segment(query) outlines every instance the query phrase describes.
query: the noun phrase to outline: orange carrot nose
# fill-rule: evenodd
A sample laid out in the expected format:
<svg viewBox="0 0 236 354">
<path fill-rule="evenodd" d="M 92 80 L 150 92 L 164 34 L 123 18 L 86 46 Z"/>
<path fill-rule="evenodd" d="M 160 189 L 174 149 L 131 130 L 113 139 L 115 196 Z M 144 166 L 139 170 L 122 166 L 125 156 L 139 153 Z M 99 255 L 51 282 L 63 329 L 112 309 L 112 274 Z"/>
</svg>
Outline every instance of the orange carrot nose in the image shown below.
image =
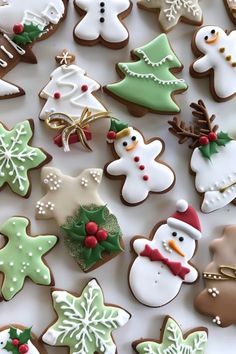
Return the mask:
<svg viewBox="0 0 236 354">
<path fill-rule="evenodd" d="M 181 256 L 184 257 L 185 255 L 181 250 L 173 239 L 171 239 L 170 241 L 169 239 L 168 245 L 171 249 Z"/>
<path fill-rule="evenodd" d="M 137 139 L 133 144 L 129 145 L 126 149 L 127 152 L 131 151 L 135 149 L 138 143 Z"/>
</svg>

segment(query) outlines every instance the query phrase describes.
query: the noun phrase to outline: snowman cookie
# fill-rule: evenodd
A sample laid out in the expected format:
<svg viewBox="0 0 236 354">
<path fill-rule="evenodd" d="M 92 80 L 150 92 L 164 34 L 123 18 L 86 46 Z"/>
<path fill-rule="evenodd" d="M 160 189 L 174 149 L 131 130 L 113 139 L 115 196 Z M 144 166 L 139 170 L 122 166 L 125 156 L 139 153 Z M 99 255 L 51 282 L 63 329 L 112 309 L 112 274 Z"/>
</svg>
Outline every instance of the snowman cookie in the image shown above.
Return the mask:
<svg viewBox="0 0 236 354">
<path fill-rule="evenodd" d="M 139 8 L 152 12 L 159 12 L 159 18 L 160 24 L 163 30 L 163 31 L 167 32 L 174 28 L 180 21 L 184 22 L 191 25 L 199 26 L 202 24 L 203 20 L 202 12 L 201 8 L 199 4 L 199 0 L 167 0 L 169 1 L 163 0 L 138 0 L 137 4 Z"/>
<path fill-rule="evenodd" d="M 196 119 L 190 127 L 178 117 L 169 122 L 171 128 L 168 130 L 179 139 L 179 143 L 182 144 L 186 142 L 190 139 L 192 142 L 189 147 L 194 150 L 190 161 L 190 168 L 195 176 L 195 187 L 197 191 L 202 197 L 201 210 L 205 213 L 209 213 L 235 202 L 236 196 L 236 169 L 234 165 L 236 150 L 236 141 L 226 132 L 220 131 L 218 125 L 214 124 L 215 115 L 210 116 L 203 101 L 199 99 L 198 103 L 193 103 L 189 106 L 193 109 L 193 114 Z"/>
<path fill-rule="evenodd" d="M 135 258 L 130 267 L 129 276 L 129 286 L 135 298 L 144 305 L 151 307 L 161 307 L 172 301 L 179 293 L 183 284 L 191 284 L 197 281 L 198 277 L 198 271 L 192 266 L 190 261 L 196 252 L 198 240 L 202 237 L 200 222 L 197 214 L 194 208 L 188 205 L 185 200 L 179 200 L 176 204 L 176 212 L 166 220 L 159 223 L 153 229 L 149 238 L 135 237 L 132 241 L 132 248 L 135 254 Z"/>
<path fill-rule="evenodd" d="M 108 142 L 113 144 L 113 150 L 116 160 L 109 163 L 105 166 L 105 170 L 106 174 L 109 178 L 122 180 L 121 197 L 122 202 L 127 205 L 134 206 L 139 204 L 145 201 L 150 193 L 164 193 L 169 191 L 175 184 L 175 175 L 172 169 L 166 164 L 159 159 L 165 148 L 164 142 L 158 138 L 154 138 L 148 141 L 146 141 L 141 133 L 136 129 L 126 124 L 112 118 L 110 130 L 107 135 Z"/>
<path fill-rule="evenodd" d="M 234 24 L 236 24 L 236 0 L 224 0 L 225 6 L 227 11 L 229 15 L 229 16 Z"/>
<path fill-rule="evenodd" d="M 210 80 L 210 89 L 215 100 L 220 102 L 228 100 L 232 98 L 236 95 L 236 47 L 235 43 L 236 37 L 236 31 L 228 32 L 217 26 L 204 26 L 195 33 L 192 43 L 193 52 L 198 58 L 192 65 L 190 68 L 190 73 L 195 77 L 200 78 L 209 76 Z"/>
<path fill-rule="evenodd" d="M 129 38 L 129 33 L 122 21 L 129 15 L 132 9 L 132 2 L 129 0 L 103 0 L 105 1 L 97 0 L 74 0 L 75 8 L 81 17 L 81 19 L 74 29 L 74 40 L 80 44 L 91 46 L 95 45 L 99 42 L 108 47 L 114 49 L 119 49 L 127 45 Z"/>
</svg>

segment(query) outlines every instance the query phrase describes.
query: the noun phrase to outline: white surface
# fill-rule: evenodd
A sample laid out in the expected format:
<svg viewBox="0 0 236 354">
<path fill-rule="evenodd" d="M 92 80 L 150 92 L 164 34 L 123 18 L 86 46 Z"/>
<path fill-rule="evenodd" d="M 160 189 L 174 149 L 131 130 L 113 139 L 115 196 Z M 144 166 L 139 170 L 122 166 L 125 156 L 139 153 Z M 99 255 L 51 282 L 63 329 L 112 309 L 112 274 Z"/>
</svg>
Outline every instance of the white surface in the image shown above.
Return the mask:
<svg viewBox="0 0 236 354">
<path fill-rule="evenodd" d="M 199 212 L 200 200 L 194 188 L 194 179 L 187 173 L 191 152 L 186 145 L 179 146 L 176 138 L 168 132 L 167 117 L 150 114 L 140 119 L 129 116 L 124 106 L 105 95 L 102 100 L 116 116 L 127 121 L 143 131 L 146 137 L 157 135 L 167 142 L 164 160 L 177 171 L 177 184 L 173 191 L 161 197 L 153 195 L 140 207 L 127 207 L 121 204 L 119 197 L 120 183 L 104 178 L 101 188 L 101 195 L 118 217 L 125 236 L 126 252 L 92 273 L 83 274 L 68 253 L 61 240 L 57 248 L 46 257 L 55 275 L 56 287 L 80 292 L 86 281 L 93 277 L 97 278 L 104 290 L 107 302 L 121 305 L 132 313 L 133 317 L 127 325 L 114 333 L 119 353 L 132 354 L 131 342 L 141 337 L 149 337 L 158 338 L 161 324 L 165 315 L 171 315 L 180 323 L 184 331 L 200 325 L 209 327 L 209 343 L 206 354 L 219 354 L 224 352 L 235 354 L 235 325 L 225 329 L 217 328 L 211 324 L 211 319 L 200 315 L 193 309 L 193 299 L 203 287 L 202 278 L 194 286 L 185 285 L 176 299 L 167 306 L 157 309 L 148 308 L 138 303 L 132 296 L 127 283 L 127 273 L 131 258 L 129 251 L 129 240 L 136 234 L 147 236 L 156 223 L 169 216 L 174 211 L 176 198 L 186 198 Z M 30 117 L 34 118 L 36 127 L 34 144 L 42 146 L 54 156 L 52 165 L 62 169 L 65 173 L 77 175 L 85 167 L 103 167 L 105 163 L 112 159 L 111 151 L 103 136 L 97 136 L 94 153 L 84 152 L 74 146 L 72 153 L 66 154 L 52 143 L 50 133 L 38 117 L 42 104 L 37 95 L 48 80 L 50 74 L 55 67 L 54 56 L 65 47 L 76 54 L 79 65 L 87 70 L 91 77 L 104 85 L 118 79 L 114 68 L 116 61 L 129 61 L 129 50 L 144 44 L 160 33 L 155 14 L 138 10 L 135 3 L 132 14 L 125 21 L 130 31 L 130 39 L 129 46 L 117 52 L 99 46 L 92 48 L 81 47 L 73 42 L 72 31 L 78 19 L 71 2 L 67 20 L 56 34 L 48 40 L 35 45 L 34 49 L 39 61 L 38 65 L 20 64 L 8 75 L 8 79 L 26 89 L 26 96 L 19 98 L 0 102 L 0 120 L 11 128 L 17 122 Z M 214 102 L 209 92 L 207 79 L 199 80 L 193 79 L 189 76 L 188 69 L 193 59 L 190 47 L 190 43 L 194 27 L 180 23 L 168 36 L 177 54 L 185 65 L 183 75 L 190 87 L 186 93 L 177 96 L 177 100 L 182 108 L 182 116 L 187 120 L 191 119 L 190 103 L 200 98 L 204 99 L 210 111 L 217 114 L 217 123 L 221 123 L 221 128 L 236 136 L 235 117 L 236 99 L 221 104 Z M 31 326 L 36 334 L 40 335 L 55 317 L 51 304 L 49 288 L 37 286 L 28 280 L 23 290 L 10 302 L 0 304 L 0 325 L 16 322 Z M 10 193 L 8 188 L 1 192 L 0 206 L 1 210 L 0 222 L 13 215 L 23 215 L 32 219 L 32 233 L 57 233 L 58 229 L 55 222 L 35 221 L 33 208 L 42 195 L 38 170 L 32 174 L 33 180 L 33 190 L 29 199 L 25 200 Z M 235 222 L 236 210 L 234 205 L 208 215 L 200 214 L 204 235 L 199 244 L 199 248 L 193 262 L 202 271 L 211 260 L 208 250 L 208 244 L 215 238 L 220 236 L 224 226 Z M 204 24 L 216 24 L 229 29 L 235 28 L 228 18 L 222 0 L 206 0 L 201 2 L 204 14 Z M 48 348 L 49 353 L 67 353 L 65 348 Z"/>
</svg>

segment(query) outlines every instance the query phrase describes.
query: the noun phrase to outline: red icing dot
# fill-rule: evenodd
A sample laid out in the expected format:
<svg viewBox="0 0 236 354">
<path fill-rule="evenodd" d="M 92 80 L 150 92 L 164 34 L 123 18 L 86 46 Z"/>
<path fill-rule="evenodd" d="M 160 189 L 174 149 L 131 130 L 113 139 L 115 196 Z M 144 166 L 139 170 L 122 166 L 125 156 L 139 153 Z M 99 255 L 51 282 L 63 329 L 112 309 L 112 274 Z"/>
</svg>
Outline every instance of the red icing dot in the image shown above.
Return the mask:
<svg viewBox="0 0 236 354">
<path fill-rule="evenodd" d="M 140 170 L 144 170 L 145 168 L 145 166 L 144 165 L 140 165 L 139 168 Z"/>
<path fill-rule="evenodd" d="M 59 92 L 55 92 L 54 95 L 54 99 L 60 99 L 61 97 L 61 93 Z"/>
<path fill-rule="evenodd" d="M 90 248 L 94 248 L 96 247 L 98 242 L 95 236 L 87 236 L 85 239 L 85 247 Z"/>
<path fill-rule="evenodd" d="M 104 229 L 99 229 L 97 233 L 96 232 L 96 237 L 98 241 L 99 242 L 104 241 L 106 240 L 108 236 L 108 232 Z"/>
<path fill-rule="evenodd" d="M 20 34 L 24 32 L 24 28 L 23 24 L 19 23 L 20 24 L 15 24 L 13 27 L 13 32 L 16 34 Z"/>
<path fill-rule="evenodd" d="M 19 343 L 19 339 L 13 339 L 12 342 L 13 347 L 14 346 L 18 346 L 20 342 Z"/>
<path fill-rule="evenodd" d="M 109 131 L 107 134 L 107 138 L 110 140 L 115 140 L 116 136 L 116 132 L 112 131 Z"/>
<path fill-rule="evenodd" d="M 207 136 L 201 136 L 199 139 L 200 146 L 201 145 L 207 145 L 209 142 L 209 140 Z"/>
<path fill-rule="evenodd" d="M 210 132 L 208 136 L 209 141 L 216 141 L 217 139 L 217 134 L 214 132 Z"/>
<path fill-rule="evenodd" d="M 88 85 L 85 85 L 85 84 L 81 86 L 82 93 L 83 92 L 89 91 L 88 90 Z"/>
<path fill-rule="evenodd" d="M 144 175 L 143 178 L 144 181 L 146 181 L 150 178 L 146 175 Z"/>
<path fill-rule="evenodd" d="M 97 233 L 98 229 L 98 225 L 94 222 L 88 222 L 85 227 L 86 231 L 89 235 L 95 235 Z"/>
<path fill-rule="evenodd" d="M 24 354 L 28 352 L 29 350 L 29 348 L 27 344 L 23 344 L 19 346 L 18 350 L 20 354 Z"/>
<path fill-rule="evenodd" d="M 140 159 L 137 155 L 135 158 L 134 156 L 134 161 L 137 162 L 139 162 Z"/>
</svg>

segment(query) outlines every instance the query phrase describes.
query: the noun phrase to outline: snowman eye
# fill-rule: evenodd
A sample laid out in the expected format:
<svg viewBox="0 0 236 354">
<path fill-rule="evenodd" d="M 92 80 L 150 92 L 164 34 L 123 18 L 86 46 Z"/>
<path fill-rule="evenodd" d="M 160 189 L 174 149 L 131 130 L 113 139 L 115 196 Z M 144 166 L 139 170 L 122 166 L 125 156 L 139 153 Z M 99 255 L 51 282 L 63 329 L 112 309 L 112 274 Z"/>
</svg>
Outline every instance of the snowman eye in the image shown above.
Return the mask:
<svg viewBox="0 0 236 354">
<path fill-rule="evenodd" d="M 173 232 L 172 235 L 172 236 L 176 237 L 177 236 L 177 232 Z"/>
<path fill-rule="evenodd" d="M 136 136 L 132 136 L 131 140 L 134 141 L 136 140 Z"/>
<path fill-rule="evenodd" d="M 215 34 L 216 30 L 215 32 L 214 28 L 211 32 L 211 34 Z"/>
<path fill-rule="evenodd" d="M 127 141 L 123 142 L 123 146 L 125 147 L 129 144 L 126 142 Z"/>
<path fill-rule="evenodd" d="M 184 240 L 183 236 L 182 238 L 181 236 L 179 239 L 180 242 L 183 242 Z"/>
<path fill-rule="evenodd" d="M 207 41 L 209 37 L 207 36 L 204 37 L 205 41 Z"/>
</svg>

